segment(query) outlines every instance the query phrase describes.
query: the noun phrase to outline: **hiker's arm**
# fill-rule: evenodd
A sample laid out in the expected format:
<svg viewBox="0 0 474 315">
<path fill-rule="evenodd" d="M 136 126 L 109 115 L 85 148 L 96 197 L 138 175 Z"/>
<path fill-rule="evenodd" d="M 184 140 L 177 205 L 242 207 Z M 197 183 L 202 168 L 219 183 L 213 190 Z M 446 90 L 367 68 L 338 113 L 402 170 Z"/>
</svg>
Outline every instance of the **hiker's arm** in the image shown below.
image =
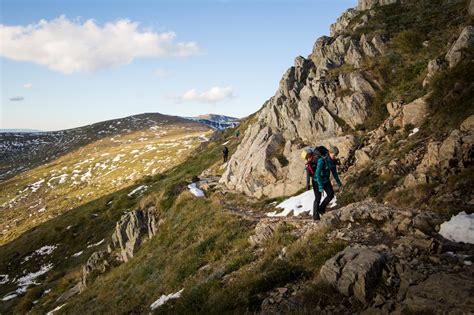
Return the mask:
<svg viewBox="0 0 474 315">
<path fill-rule="evenodd" d="M 335 164 L 331 169 L 331 171 L 335 179 L 338 186 L 341 187 L 342 185 L 342 184 L 338 175 L 337 168 Z"/>
<path fill-rule="evenodd" d="M 319 159 L 318 159 L 316 171 L 314 177 L 315 175 L 316 183 L 317 181 L 319 191 L 321 192 L 323 191 L 323 187 L 321 175 L 322 170 L 324 162 L 322 158 L 321 158 Z"/>
</svg>

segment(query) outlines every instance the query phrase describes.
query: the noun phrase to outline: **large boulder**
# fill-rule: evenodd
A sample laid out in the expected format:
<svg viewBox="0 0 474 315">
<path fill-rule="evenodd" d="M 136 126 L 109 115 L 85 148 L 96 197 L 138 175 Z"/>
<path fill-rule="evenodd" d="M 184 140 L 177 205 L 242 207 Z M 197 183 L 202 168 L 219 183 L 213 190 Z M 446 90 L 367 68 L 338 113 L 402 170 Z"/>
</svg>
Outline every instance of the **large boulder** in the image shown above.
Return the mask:
<svg viewBox="0 0 474 315">
<path fill-rule="evenodd" d="M 415 126 L 420 126 L 426 116 L 428 112 L 428 105 L 424 97 L 417 99 L 412 102 L 407 104 L 402 107 L 402 126 L 412 125 Z"/>
<path fill-rule="evenodd" d="M 151 238 L 155 235 L 158 224 L 159 221 L 154 207 L 152 207 L 147 209 L 132 211 L 124 215 L 117 223 L 112 238 L 112 244 L 114 249 L 118 250 L 118 259 L 126 263 L 132 257 L 137 249 L 141 244 L 145 237 Z"/>
<path fill-rule="evenodd" d="M 370 300 L 370 293 L 382 275 L 382 269 L 385 262 L 385 256 L 366 248 L 361 248 L 347 247 L 326 262 L 321 269 L 320 273 L 322 280 L 335 287 L 341 293 L 346 296 L 354 296 L 362 303 L 367 304 Z"/>
</svg>

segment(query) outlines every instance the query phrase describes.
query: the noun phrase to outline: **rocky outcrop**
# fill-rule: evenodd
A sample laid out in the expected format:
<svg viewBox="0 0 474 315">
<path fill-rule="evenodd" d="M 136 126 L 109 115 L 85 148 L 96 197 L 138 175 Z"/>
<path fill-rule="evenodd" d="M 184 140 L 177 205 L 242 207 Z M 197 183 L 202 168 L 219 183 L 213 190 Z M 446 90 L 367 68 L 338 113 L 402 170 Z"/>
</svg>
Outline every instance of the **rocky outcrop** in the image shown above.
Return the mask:
<svg viewBox="0 0 474 315">
<path fill-rule="evenodd" d="M 114 249 L 118 251 L 118 257 L 120 261 L 126 262 L 133 257 L 135 252 L 143 241 L 145 237 L 151 238 L 155 235 L 158 224 L 158 219 L 155 213 L 156 209 L 154 207 L 144 210 L 139 210 L 130 212 L 123 216 L 116 225 L 115 231 L 112 236 L 112 247 L 110 251 Z"/>
<path fill-rule="evenodd" d="M 448 52 L 445 58 L 448 63 L 450 68 L 456 66 L 464 57 L 464 50 L 474 47 L 474 26 L 466 26 L 462 31 L 459 37 Z"/>
<path fill-rule="evenodd" d="M 474 48 L 474 26 L 466 26 L 460 34 L 458 38 L 452 46 L 444 57 L 434 59 L 429 62 L 427 70 L 427 76 L 423 82 L 423 86 L 427 86 L 431 81 L 436 74 L 443 70 L 447 68 L 452 68 L 456 66 L 459 62 L 465 58 L 465 50 Z M 471 5 L 472 8 L 472 2 Z"/>
<path fill-rule="evenodd" d="M 107 250 L 101 250 L 93 252 L 82 269 L 80 282 L 60 296 L 56 301 L 63 302 L 76 294 L 83 292 L 92 281 L 98 276 L 106 272 L 112 267 L 128 261 L 134 254 L 147 237 L 150 238 L 154 236 L 160 223 L 155 206 L 150 208 L 131 211 L 123 215 L 116 225 L 115 230 L 111 238 L 111 244 L 109 244 Z"/>
<path fill-rule="evenodd" d="M 252 246 L 256 246 L 261 244 L 267 240 L 272 237 L 276 230 L 280 229 L 284 224 L 284 222 L 277 220 L 262 220 L 256 225 L 255 230 L 255 234 L 249 236 L 248 240 L 249 242 Z"/>
<path fill-rule="evenodd" d="M 426 146 L 426 151 L 421 161 L 416 167 L 415 171 L 407 175 L 404 180 L 402 188 L 410 188 L 421 184 L 425 184 L 433 182 L 439 182 L 440 179 L 444 180 L 448 176 L 456 173 L 463 169 L 471 166 L 474 162 L 474 116 L 470 116 L 460 125 L 459 129 L 455 129 L 442 141 L 431 140 Z"/>
<path fill-rule="evenodd" d="M 105 273 L 110 266 L 110 258 L 107 251 L 96 251 L 91 255 L 82 269 L 82 274 L 81 281 L 79 287 L 80 292 L 84 291 L 91 280 L 101 274 Z"/>
<path fill-rule="evenodd" d="M 401 2 L 398 0 L 360 0 L 358 1 L 358 5 L 357 9 L 362 11 L 365 10 L 369 10 L 374 8 L 374 7 L 392 4 L 399 2 Z"/>
<path fill-rule="evenodd" d="M 361 248 L 347 247 L 329 260 L 322 267 L 320 272 L 321 278 L 329 284 L 335 287 L 338 291 L 347 296 L 354 295 L 361 303 L 368 304 L 370 291 L 375 287 L 376 283 L 380 280 L 385 259 L 383 255 L 370 250 L 366 248 Z"/>
<path fill-rule="evenodd" d="M 350 11 L 333 28 L 335 33 L 340 34 L 335 37 L 322 37 L 316 41 L 311 55 L 306 58 L 299 56 L 295 61 L 295 65 L 286 72 L 281 80 L 276 94 L 265 103 L 256 117 L 256 121 L 248 127 L 241 144 L 228 163 L 220 182 L 229 188 L 243 192 L 248 195 L 259 197 L 264 196 L 273 197 L 293 194 L 303 186 L 305 179 L 303 175 L 304 164 L 299 157 L 299 150 L 307 145 L 336 143 L 344 148 L 341 156 L 343 160 L 349 161 L 354 151 L 354 138 L 342 136 L 344 127 L 354 128 L 365 121 L 367 117 L 367 108 L 376 92 L 381 86 L 371 73 L 359 70 L 365 56 L 371 57 L 379 55 L 386 49 L 384 39 L 378 34 L 369 39 L 366 35 L 356 39 L 343 34 L 343 25 L 347 25 L 356 12 Z M 346 67 L 344 71 L 339 71 L 335 77 L 331 72 L 342 66 Z"/>
</svg>

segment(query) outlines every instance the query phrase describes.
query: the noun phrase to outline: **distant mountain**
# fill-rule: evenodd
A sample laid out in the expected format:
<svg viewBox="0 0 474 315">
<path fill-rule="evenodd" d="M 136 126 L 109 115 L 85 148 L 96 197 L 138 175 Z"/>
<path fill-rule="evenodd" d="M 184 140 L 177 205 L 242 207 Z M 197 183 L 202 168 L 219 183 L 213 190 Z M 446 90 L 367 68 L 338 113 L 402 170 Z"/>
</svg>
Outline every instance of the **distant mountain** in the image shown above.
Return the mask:
<svg viewBox="0 0 474 315">
<path fill-rule="evenodd" d="M 0 159 L 2 162 L 0 165 L 0 181 L 11 177 L 19 173 L 53 160 L 78 148 L 104 138 L 131 133 L 136 131 L 145 130 L 156 127 L 170 125 L 181 125 L 196 129 L 202 129 L 203 126 L 180 117 L 164 115 L 157 113 L 145 113 L 123 118 L 100 122 L 82 127 L 64 130 L 48 132 L 29 133 L 21 132 L 0 132 Z"/>
<path fill-rule="evenodd" d="M 0 129 L 0 133 L 34 133 L 43 132 L 42 130 L 32 129 Z"/>
<path fill-rule="evenodd" d="M 211 114 L 204 114 L 206 115 L 201 115 L 194 117 L 184 117 L 187 119 L 194 121 L 199 122 L 208 126 L 214 129 L 221 130 L 231 127 L 237 126 L 239 123 L 239 119 L 237 118 L 223 115 Z"/>
</svg>

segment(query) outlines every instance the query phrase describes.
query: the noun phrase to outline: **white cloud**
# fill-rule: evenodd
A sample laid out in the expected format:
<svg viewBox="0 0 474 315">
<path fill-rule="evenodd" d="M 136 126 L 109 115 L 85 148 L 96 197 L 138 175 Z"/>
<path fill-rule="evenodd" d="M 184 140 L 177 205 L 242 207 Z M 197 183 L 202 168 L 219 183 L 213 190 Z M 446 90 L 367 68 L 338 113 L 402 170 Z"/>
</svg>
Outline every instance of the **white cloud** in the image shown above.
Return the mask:
<svg viewBox="0 0 474 315">
<path fill-rule="evenodd" d="M 20 96 L 15 96 L 17 97 L 13 97 L 8 100 L 12 101 L 23 101 L 24 99 L 24 97 Z"/>
<path fill-rule="evenodd" d="M 230 99 L 234 97 L 233 87 L 229 86 L 223 87 L 215 86 L 207 90 L 202 92 L 197 91 L 196 89 L 192 89 L 188 91 L 178 98 L 178 101 L 182 102 L 191 101 L 211 103 L 215 103 L 226 99 Z"/>
<path fill-rule="evenodd" d="M 33 86 L 33 84 L 31 83 L 26 83 L 22 86 L 27 89 L 31 89 Z"/>
<path fill-rule="evenodd" d="M 165 69 L 159 68 L 154 71 L 154 73 L 157 77 L 164 78 L 168 78 L 172 76 L 173 74 L 173 72 L 167 69 Z"/>
<path fill-rule="evenodd" d="M 101 26 L 91 19 L 82 23 L 78 20 L 70 20 L 63 15 L 50 21 L 42 20 L 37 23 L 24 26 L 9 26 L 0 24 L 0 56 L 19 61 L 28 61 L 43 65 L 53 70 L 68 74 L 79 72 L 93 72 L 97 70 L 127 64 L 138 58 L 186 57 L 199 53 L 199 48 L 195 42 L 175 42 L 176 34 L 172 32 L 155 33 L 149 30 L 140 30 L 138 23 L 125 19 L 107 23 Z"/>
</svg>

